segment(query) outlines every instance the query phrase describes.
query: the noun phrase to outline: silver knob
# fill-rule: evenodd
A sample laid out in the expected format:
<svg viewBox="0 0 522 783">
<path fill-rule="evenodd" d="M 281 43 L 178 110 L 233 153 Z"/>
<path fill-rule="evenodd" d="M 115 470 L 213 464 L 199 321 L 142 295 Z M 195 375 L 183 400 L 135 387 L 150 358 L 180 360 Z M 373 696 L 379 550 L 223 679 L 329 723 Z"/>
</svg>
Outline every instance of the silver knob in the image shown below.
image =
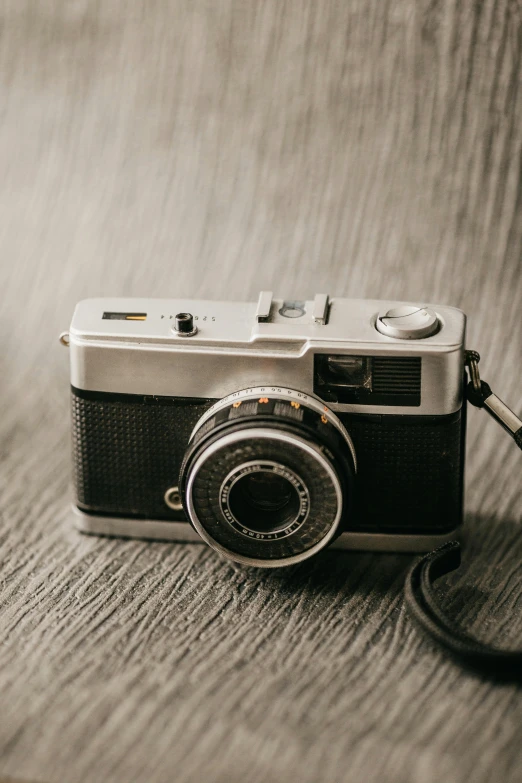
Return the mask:
<svg viewBox="0 0 522 783">
<path fill-rule="evenodd" d="M 376 322 L 376 327 L 379 332 L 389 337 L 401 339 L 423 339 L 436 333 L 439 328 L 439 320 L 435 312 L 429 308 L 410 305 L 402 305 L 379 313 Z"/>
</svg>

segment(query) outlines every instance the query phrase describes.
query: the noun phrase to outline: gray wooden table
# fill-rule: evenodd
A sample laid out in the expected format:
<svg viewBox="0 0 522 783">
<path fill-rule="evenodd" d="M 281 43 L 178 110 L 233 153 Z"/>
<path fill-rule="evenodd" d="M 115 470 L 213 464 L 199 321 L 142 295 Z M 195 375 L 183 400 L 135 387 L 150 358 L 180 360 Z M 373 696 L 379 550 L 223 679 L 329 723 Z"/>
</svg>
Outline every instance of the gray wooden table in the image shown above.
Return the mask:
<svg viewBox="0 0 522 783">
<path fill-rule="evenodd" d="M 262 287 L 305 299 L 320 290 L 343 296 L 435 301 L 456 305 L 469 313 L 469 345 L 483 353 L 483 373 L 514 409 L 521 411 L 522 199 L 522 10 L 514 0 L 249 1 L 4 0 L 0 5 L 1 335 L 0 380 L 0 774 L 47 783 L 87 781 L 321 782 L 411 783 L 521 781 L 521 692 L 465 672 L 418 634 L 405 613 L 401 591 L 409 557 L 330 552 L 291 569 L 263 572 L 226 563 L 206 546 L 134 542 L 82 537 L 69 521 L 68 357 L 57 341 L 78 299 L 102 294 L 252 299 Z M 466 555 L 460 575 L 446 581 L 440 597 L 449 612 L 478 635 L 508 646 L 522 643 L 520 453 L 485 414 L 472 410 L 469 415 Z"/>
</svg>

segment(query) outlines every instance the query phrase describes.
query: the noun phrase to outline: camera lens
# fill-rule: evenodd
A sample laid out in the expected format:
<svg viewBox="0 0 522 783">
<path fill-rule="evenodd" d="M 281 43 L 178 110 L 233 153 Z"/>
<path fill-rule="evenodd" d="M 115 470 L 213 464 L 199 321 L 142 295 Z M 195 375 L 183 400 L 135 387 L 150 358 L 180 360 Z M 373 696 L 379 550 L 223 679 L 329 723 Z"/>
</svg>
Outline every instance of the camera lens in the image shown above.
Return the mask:
<svg viewBox="0 0 522 783">
<path fill-rule="evenodd" d="M 271 567 L 287 565 L 305 559 L 321 549 L 340 533 L 349 513 L 355 464 L 355 454 L 348 434 L 337 417 L 315 398 L 287 389 L 268 389 L 262 387 L 231 395 L 210 408 L 197 425 L 192 435 L 179 478 L 184 507 L 194 528 L 212 546 L 226 556 L 241 562 Z"/>
<path fill-rule="evenodd" d="M 269 461 L 251 462 L 240 464 L 229 473 L 221 486 L 220 499 L 223 514 L 227 521 L 240 532 L 251 534 L 270 540 L 283 537 L 295 531 L 306 519 L 309 506 L 309 493 L 302 479 L 283 464 Z"/>
<path fill-rule="evenodd" d="M 284 526 L 295 517 L 299 509 L 299 498 L 295 489 L 289 481 L 281 476 L 264 469 L 241 476 L 236 482 L 230 491 L 228 499 L 229 508 L 236 519 L 258 532 L 266 533 L 273 532 Z"/>
</svg>

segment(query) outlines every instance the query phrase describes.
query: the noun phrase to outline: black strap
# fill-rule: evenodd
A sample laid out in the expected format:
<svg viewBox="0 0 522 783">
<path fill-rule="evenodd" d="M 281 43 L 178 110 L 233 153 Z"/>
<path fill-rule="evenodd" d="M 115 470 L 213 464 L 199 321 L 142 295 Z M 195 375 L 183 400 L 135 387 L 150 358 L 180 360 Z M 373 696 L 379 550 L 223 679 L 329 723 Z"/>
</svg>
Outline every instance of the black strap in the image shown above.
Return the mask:
<svg viewBox="0 0 522 783">
<path fill-rule="evenodd" d="M 481 408 L 484 406 L 484 402 L 492 393 L 490 386 L 486 382 L 481 380 L 481 386 L 480 391 L 475 390 L 474 386 L 472 381 L 469 381 L 466 388 L 466 394 L 468 401 L 476 407 Z"/>
<path fill-rule="evenodd" d="M 466 396 L 469 402 L 478 408 L 485 408 L 490 414 L 513 438 L 517 446 L 522 450 L 522 420 L 518 418 L 514 412 L 508 408 L 504 402 L 493 393 L 490 386 L 480 378 L 479 368 L 480 354 L 473 350 L 465 350 L 465 363 L 469 371 L 471 378 L 466 388 Z"/>
<path fill-rule="evenodd" d="M 407 608 L 414 619 L 425 632 L 463 663 L 496 678 L 522 682 L 522 651 L 503 650 L 479 641 L 460 628 L 453 620 L 446 616 L 439 606 L 433 583 L 440 577 L 458 568 L 461 561 L 459 541 L 452 541 L 418 559 L 408 573 L 405 585 L 405 599 Z M 481 379 L 478 367 L 480 356 L 476 351 L 466 350 L 465 361 L 471 377 L 466 389 L 467 399 L 476 407 L 488 409 L 490 413 L 509 433 L 522 450 L 522 425 L 517 429 L 521 421 L 491 390 L 490 386 Z"/>
<path fill-rule="evenodd" d="M 459 541 L 452 541 L 418 559 L 411 568 L 407 576 L 405 586 L 405 597 L 406 605 L 411 615 L 420 627 L 433 639 L 443 646 L 463 663 L 473 668 L 489 674 L 496 678 L 522 682 L 522 651 L 511 651 L 499 649 L 481 642 L 462 630 L 455 622 L 445 615 L 439 606 L 433 584 L 437 579 L 459 567 L 461 562 L 461 553 Z"/>
<path fill-rule="evenodd" d="M 481 380 L 480 383 L 480 391 L 476 390 L 472 381 L 469 382 L 466 388 L 466 394 L 468 401 L 476 407 L 481 408 L 485 407 L 486 400 L 492 396 L 491 387 L 486 382 Z M 510 433 L 512 436 L 517 446 L 522 450 L 522 426 L 518 430 Z"/>
</svg>

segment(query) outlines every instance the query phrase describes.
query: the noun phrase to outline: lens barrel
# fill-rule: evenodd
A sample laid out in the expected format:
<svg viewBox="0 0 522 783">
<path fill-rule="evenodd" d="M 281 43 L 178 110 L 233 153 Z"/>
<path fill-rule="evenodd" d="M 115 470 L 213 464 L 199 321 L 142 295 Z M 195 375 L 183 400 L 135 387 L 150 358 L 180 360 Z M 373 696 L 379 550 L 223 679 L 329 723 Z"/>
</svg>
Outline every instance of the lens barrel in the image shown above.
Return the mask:
<svg viewBox="0 0 522 783">
<path fill-rule="evenodd" d="M 237 393 L 215 405 L 202 418 L 193 432 L 181 470 L 180 483 L 184 507 L 192 525 L 205 541 L 227 557 L 240 562 L 267 567 L 285 566 L 306 559 L 325 546 L 342 532 L 351 504 L 355 466 L 355 454 L 348 434 L 334 414 L 315 398 L 287 389 L 267 390 L 263 388 Z"/>
</svg>

